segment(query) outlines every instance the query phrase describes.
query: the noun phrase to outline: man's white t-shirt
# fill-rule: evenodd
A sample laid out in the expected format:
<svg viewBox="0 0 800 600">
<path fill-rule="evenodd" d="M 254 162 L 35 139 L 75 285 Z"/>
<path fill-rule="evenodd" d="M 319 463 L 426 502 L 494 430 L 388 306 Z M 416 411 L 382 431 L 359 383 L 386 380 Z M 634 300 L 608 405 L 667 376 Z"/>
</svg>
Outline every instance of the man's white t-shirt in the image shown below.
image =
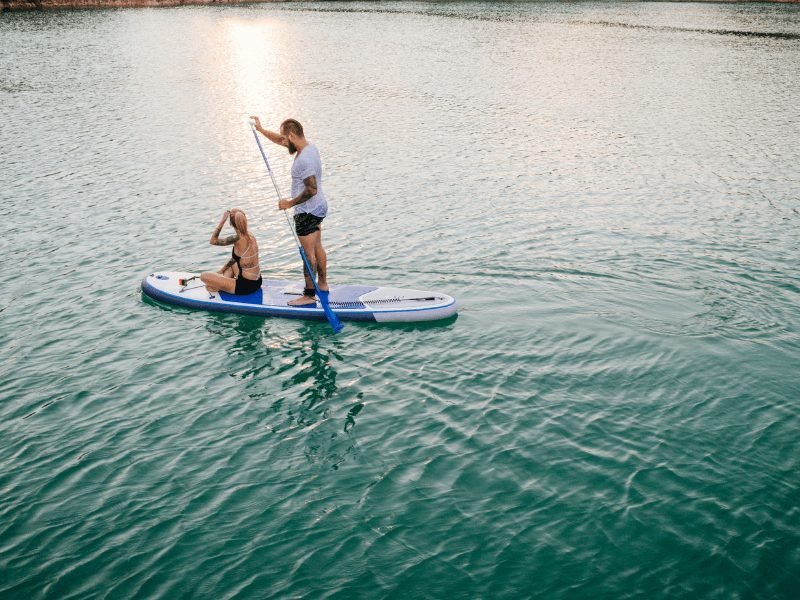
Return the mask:
<svg viewBox="0 0 800 600">
<path fill-rule="evenodd" d="M 322 165 L 319 151 L 315 145 L 309 143 L 294 160 L 291 169 L 292 184 L 291 188 L 292 198 L 297 197 L 305 187 L 304 180 L 312 175 L 316 177 L 317 193 L 306 201 L 294 207 L 294 214 L 308 213 L 318 217 L 325 217 L 328 209 L 327 201 L 322 188 Z"/>
</svg>

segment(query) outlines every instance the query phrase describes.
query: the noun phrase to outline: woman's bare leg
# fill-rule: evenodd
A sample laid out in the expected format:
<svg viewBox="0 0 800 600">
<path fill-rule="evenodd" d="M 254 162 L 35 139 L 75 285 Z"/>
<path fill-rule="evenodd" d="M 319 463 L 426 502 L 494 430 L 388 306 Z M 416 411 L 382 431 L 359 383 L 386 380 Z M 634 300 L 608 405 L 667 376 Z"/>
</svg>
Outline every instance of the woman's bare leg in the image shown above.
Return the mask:
<svg viewBox="0 0 800 600">
<path fill-rule="evenodd" d="M 231 294 L 235 293 L 236 280 L 217 273 L 207 272 L 201 273 L 201 280 L 205 285 L 210 294 L 221 290 Z"/>
</svg>

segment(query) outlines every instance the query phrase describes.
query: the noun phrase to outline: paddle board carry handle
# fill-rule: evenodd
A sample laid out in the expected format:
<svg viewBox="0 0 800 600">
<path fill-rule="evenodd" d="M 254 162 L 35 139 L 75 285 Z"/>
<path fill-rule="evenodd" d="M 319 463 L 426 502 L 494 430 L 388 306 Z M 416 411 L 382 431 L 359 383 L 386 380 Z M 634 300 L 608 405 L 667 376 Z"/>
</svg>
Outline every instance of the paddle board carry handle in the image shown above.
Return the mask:
<svg viewBox="0 0 800 600">
<path fill-rule="evenodd" d="M 328 299 L 328 292 L 322 292 L 319 288 L 307 257 L 294 228 L 290 220 L 287 211 L 283 210 L 288 225 L 298 247 L 299 252 L 305 267 L 310 276 L 316 293 L 325 315 L 333 330 L 334 334 L 338 333 L 343 329 L 343 325 L 330 306 Z M 251 119 L 249 121 L 250 128 L 260 152 L 272 182 L 279 201 L 282 199 L 276 180 L 255 128 L 255 121 Z"/>
<path fill-rule="evenodd" d="M 177 283 L 181 286 L 185 287 L 192 281 L 198 279 L 198 277 L 199 276 L 195 275 L 188 278 L 179 278 Z"/>
</svg>

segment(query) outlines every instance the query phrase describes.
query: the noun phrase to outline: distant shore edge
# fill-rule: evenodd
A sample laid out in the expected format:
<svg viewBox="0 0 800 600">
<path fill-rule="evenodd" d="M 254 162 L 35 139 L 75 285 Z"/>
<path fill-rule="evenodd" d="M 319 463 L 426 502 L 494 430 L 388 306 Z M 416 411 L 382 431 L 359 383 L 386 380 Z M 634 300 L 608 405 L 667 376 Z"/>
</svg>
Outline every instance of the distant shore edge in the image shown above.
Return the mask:
<svg viewBox="0 0 800 600">
<path fill-rule="evenodd" d="M 124 8 L 147 7 L 171 7 L 189 5 L 247 4 L 252 3 L 269 3 L 287 0 L 0 0 L 0 12 L 13 11 L 44 10 L 94 8 Z M 695 1 L 717 3 L 753 3 L 753 0 L 665 0 L 669 2 L 691 2 Z M 800 0 L 755 0 L 762 2 L 792 4 L 799 4 Z M 664 0 L 649 0 L 653 1 L 666 1 Z"/>
<path fill-rule="evenodd" d="M 47 10 L 97 8 L 128 8 L 151 7 L 170 7 L 192 5 L 237 4 L 275 2 L 281 0 L 1 0 L 1 12 L 12 11 Z"/>
</svg>

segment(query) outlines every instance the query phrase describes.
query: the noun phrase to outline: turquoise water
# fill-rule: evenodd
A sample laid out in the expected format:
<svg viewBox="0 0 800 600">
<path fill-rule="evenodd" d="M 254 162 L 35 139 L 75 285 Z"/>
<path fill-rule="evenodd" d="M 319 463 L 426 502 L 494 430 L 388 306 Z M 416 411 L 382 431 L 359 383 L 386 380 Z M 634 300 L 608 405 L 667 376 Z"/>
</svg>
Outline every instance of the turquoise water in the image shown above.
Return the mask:
<svg viewBox="0 0 800 600">
<path fill-rule="evenodd" d="M 800 9 L 773 5 L 561 3 L 293 4 L 0 15 L 0 214 L 4 223 L 0 314 L 0 595 L 4 598 L 255 598 L 318 597 L 545 598 L 793 598 L 800 589 L 800 363 L 798 229 L 800 222 Z M 244 119 L 253 112 L 274 128 L 287 115 L 300 119 L 321 150 L 332 209 L 325 230 L 332 282 L 390 284 L 442 290 L 459 298 L 459 318 L 434 326 L 349 325 L 334 338 L 326 324 L 192 312 L 143 300 L 138 281 L 151 270 L 217 268 L 226 254 L 206 242 L 222 210 L 239 205 L 257 229 L 265 274 L 297 278 L 299 262 Z M 288 190 L 288 154 L 271 150 L 277 173 Z"/>
</svg>

